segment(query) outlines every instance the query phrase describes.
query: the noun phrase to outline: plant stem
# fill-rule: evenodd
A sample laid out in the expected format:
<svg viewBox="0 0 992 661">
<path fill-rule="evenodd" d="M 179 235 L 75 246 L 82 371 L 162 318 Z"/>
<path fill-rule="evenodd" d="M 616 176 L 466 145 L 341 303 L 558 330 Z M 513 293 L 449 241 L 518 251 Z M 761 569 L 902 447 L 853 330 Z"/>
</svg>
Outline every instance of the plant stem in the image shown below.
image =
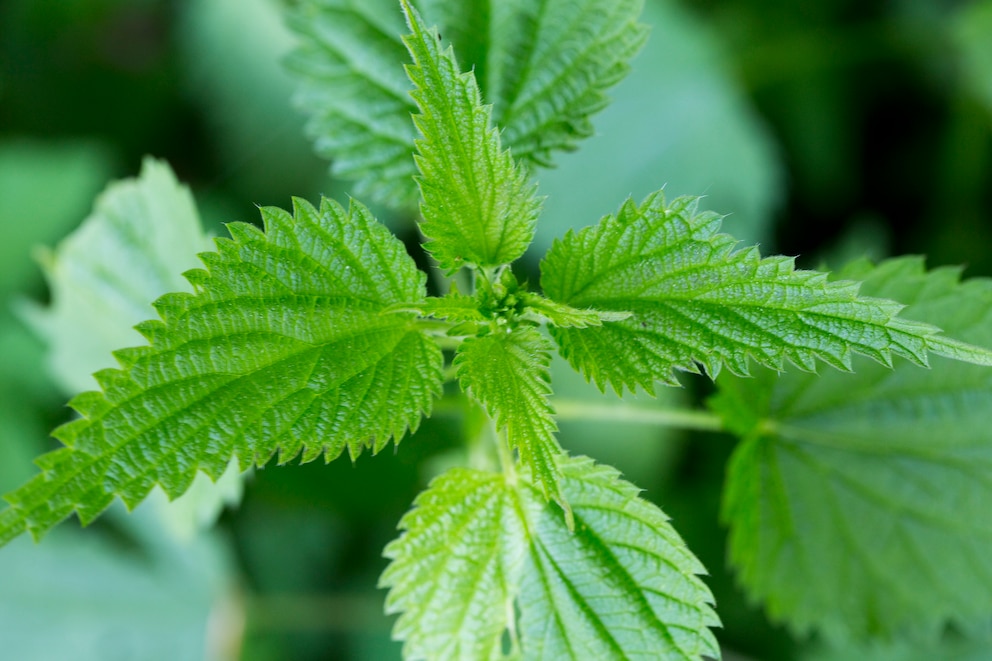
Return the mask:
<svg viewBox="0 0 992 661">
<path fill-rule="evenodd" d="M 718 415 L 702 410 L 680 409 L 666 409 L 652 408 L 621 403 L 613 404 L 601 404 L 578 400 L 555 398 L 552 403 L 556 411 L 558 420 L 612 421 L 617 422 L 651 424 L 700 431 L 723 431 L 722 422 Z"/>
</svg>

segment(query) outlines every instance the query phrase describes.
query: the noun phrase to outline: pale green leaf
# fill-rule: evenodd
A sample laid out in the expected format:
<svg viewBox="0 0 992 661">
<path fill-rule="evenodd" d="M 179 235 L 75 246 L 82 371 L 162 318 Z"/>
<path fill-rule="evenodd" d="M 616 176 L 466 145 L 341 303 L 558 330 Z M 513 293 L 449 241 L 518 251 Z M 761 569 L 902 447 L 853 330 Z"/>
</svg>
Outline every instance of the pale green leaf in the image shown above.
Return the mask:
<svg viewBox="0 0 992 661">
<path fill-rule="evenodd" d="M 460 73 L 452 48 L 442 49 L 440 36 L 434 28 L 429 30 L 415 10 L 404 4 L 412 34 L 404 39 L 415 63 L 406 69 L 415 88 L 412 94 L 420 112 L 413 119 L 422 136 L 416 142 L 423 221 L 420 226 L 428 241 L 425 245 L 445 270 L 452 271 L 465 264 L 481 267 L 492 267 L 512 262 L 524 253 L 532 239 L 540 202 L 526 172 L 515 164 L 509 152 L 502 149 L 499 131 L 492 123 L 490 107 L 483 106 L 473 73 Z"/>
<path fill-rule="evenodd" d="M 467 338 L 459 347 L 454 362 L 462 388 L 482 404 L 491 417 L 496 421 L 497 429 L 505 433 L 507 444 L 518 451 L 522 464 L 532 472 L 534 480 L 546 497 L 553 498 L 567 509 L 567 503 L 560 490 L 557 458 L 563 454 L 554 436 L 557 429 L 548 399 L 551 392 L 550 377 L 551 344 L 535 327 L 521 326 L 508 333 L 501 329 L 484 336 Z"/>
<path fill-rule="evenodd" d="M 826 273 L 796 270 L 790 257 L 761 258 L 756 248 L 736 249 L 735 239 L 719 232 L 720 216 L 698 210 L 695 198 L 678 198 L 669 206 L 659 191 L 638 206 L 629 199 L 616 215 L 605 217 L 600 223 L 556 242 L 542 264 L 542 284 L 548 297 L 571 306 L 633 313 L 627 319 L 584 329 L 551 328 L 565 358 L 602 388 L 608 383 L 618 392 L 640 386 L 650 391 L 657 380 L 676 385 L 675 370 L 698 372 L 702 368 L 714 378 L 724 365 L 736 374 L 748 374 L 749 360 L 781 371 L 786 361 L 811 372 L 820 360 L 842 370 L 850 370 L 852 354 L 863 354 L 889 366 L 895 354 L 925 366 L 928 352 L 963 355 L 964 351 L 931 341 L 938 328 L 896 316 L 902 306 L 889 300 L 860 296 L 857 282 L 829 281 Z M 989 351 L 969 346 L 976 355 L 987 355 Z"/>
<path fill-rule="evenodd" d="M 710 592 L 696 575 L 706 573 L 658 507 L 640 498 L 636 487 L 620 478 L 616 470 L 582 457 L 562 463 L 563 489 L 574 513 L 575 531 L 571 533 L 562 514 L 538 497 L 524 493 L 529 547 L 519 601 L 522 645 L 526 659 L 611 660 L 701 659 L 703 655 L 720 658 L 720 650 L 709 627 L 719 625 Z"/>
<path fill-rule="evenodd" d="M 408 54 L 401 40 L 405 27 L 397 0 L 308 0 L 297 4 L 290 14 L 289 25 L 300 36 L 300 45 L 287 60 L 287 65 L 297 76 L 300 88 L 294 101 L 311 116 L 307 128 L 319 154 L 332 160 L 332 173 L 356 181 L 355 192 L 359 197 L 368 195 L 401 207 L 415 210 L 419 196 L 414 177 L 417 171 L 412 156 L 417 131 L 409 118 L 416 109 L 409 95 L 411 85 L 403 70 Z"/>
<path fill-rule="evenodd" d="M 744 438 L 729 466 L 723 516 L 730 527 L 730 558 L 749 593 L 766 603 L 770 615 L 803 632 L 815 627 L 833 638 L 937 634 L 947 620 L 960 625 L 992 615 L 992 519 L 988 503 L 992 502 L 992 369 L 941 358 L 933 358 L 930 371 L 903 364 L 891 370 L 865 360 L 855 363 L 855 373 L 795 374 L 776 375 L 763 369 L 755 379 L 720 377 L 720 394 L 711 402 L 729 427 Z M 926 273 L 920 258 L 901 258 L 873 267 L 862 264 L 843 270 L 840 276 L 864 279 L 864 292 L 906 302 L 905 317 L 940 324 L 950 333 L 969 341 L 992 345 L 992 280 L 959 281 L 958 269 L 943 268 Z"/>
<path fill-rule="evenodd" d="M 392 589 L 387 602 L 390 612 L 403 612 L 393 634 L 407 642 L 404 649 L 406 660 L 565 659 L 579 661 L 590 659 L 701 659 L 703 655 L 719 657 L 719 649 L 709 627 L 718 625 L 710 593 L 697 575 L 705 572 L 659 509 L 639 497 L 636 487 L 620 479 L 616 470 L 582 459 L 562 459 L 563 489 L 574 506 L 576 527 L 572 533 L 561 509 L 546 500 L 536 485 L 497 474 L 457 469 L 437 479 L 401 523 L 404 535 L 388 546 L 385 554 L 393 560 L 381 582 Z M 505 655 L 501 641 L 506 635 L 510 644 Z"/>
<path fill-rule="evenodd" d="M 535 293 L 523 291 L 517 294 L 525 308 L 525 316 L 533 316 L 536 320 L 560 327 L 584 328 L 590 326 L 600 326 L 605 321 L 620 321 L 629 317 L 631 313 L 623 312 L 600 311 L 588 309 L 578 309 L 552 300 Z"/>
<path fill-rule="evenodd" d="M 90 374 L 100 369 L 117 365 L 110 354 L 113 350 L 138 343 L 143 339 L 131 327 L 155 314 L 151 302 L 169 292 L 192 291 L 182 272 L 199 265 L 196 255 L 213 247 L 202 229 L 195 204 L 189 190 L 178 182 L 166 163 L 146 158 L 139 178 L 116 182 L 100 195 L 90 216 L 42 260 L 50 291 L 51 305 L 30 309 L 30 320 L 48 344 L 50 372 L 67 393 L 72 394 L 97 387 Z"/>
<path fill-rule="evenodd" d="M 230 225 L 232 239 L 217 240 L 217 252 L 200 255 L 208 269 L 187 272 L 196 294 L 170 294 L 155 302 L 162 319 L 138 326 L 151 345 L 116 352 L 122 369 L 101 370 L 96 376 L 104 391 L 81 394 L 71 403 L 84 417 L 60 428 L 55 435 L 68 446 L 38 459 L 42 474 L 6 497 L 12 507 L 0 514 L 0 540 L 6 541 L 26 529 L 38 536 L 75 510 L 85 524 L 98 514 L 117 496 L 133 507 L 157 484 L 172 498 L 186 491 L 198 469 L 217 479 L 235 456 L 243 468 L 268 462 L 277 452 L 282 463 L 300 454 L 307 461 L 323 454 L 328 461 L 347 449 L 353 458 L 366 448 L 377 451 L 418 424 L 440 390 L 442 357 L 434 341 L 414 327 L 414 314 L 383 312 L 391 306 L 424 300 L 425 278 L 396 239 L 357 202 L 348 210 L 326 199 L 319 209 L 297 199 L 294 215 L 273 207 L 262 210 L 266 233 L 246 224 Z"/>
<path fill-rule="evenodd" d="M 404 658 L 411 661 L 415 659 L 446 660 L 491 660 L 503 658 L 502 641 L 505 629 L 515 626 L 513 602 L 518 592 L 525 547 L 525 535 L 512 492 L 500 474 L 461 469 L 454 469 L 433 480 L 429 489 L 418 496 L 413 510 L 399 523 L 405 534 L 388 545 L 384 553 L 392 561 L 380 580 L 380 586 L 391 588 L 386 604 L 387 613 L 402 613 L 394 628 L 394 637 L 404 640 Z"/>
</svg>

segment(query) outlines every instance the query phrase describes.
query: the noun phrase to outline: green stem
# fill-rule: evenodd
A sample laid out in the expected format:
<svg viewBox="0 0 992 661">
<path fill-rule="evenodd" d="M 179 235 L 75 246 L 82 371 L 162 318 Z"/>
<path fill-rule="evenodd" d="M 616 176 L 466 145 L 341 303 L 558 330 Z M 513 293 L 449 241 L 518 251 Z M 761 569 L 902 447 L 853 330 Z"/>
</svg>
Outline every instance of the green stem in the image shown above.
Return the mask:
<svg viewBox="0 0 992 661">
<path fill-rule="evenodd" d="M 717 415 L 704 410 L 651 408 L 621 403 L 613 404 L 600 404 L 579 400 L 556 398 L 551 400 L 558 420 L 612 421 L 616 422 L 650 424 L 700 431 L 724 431 L 722 421 Z"/>
</svg>

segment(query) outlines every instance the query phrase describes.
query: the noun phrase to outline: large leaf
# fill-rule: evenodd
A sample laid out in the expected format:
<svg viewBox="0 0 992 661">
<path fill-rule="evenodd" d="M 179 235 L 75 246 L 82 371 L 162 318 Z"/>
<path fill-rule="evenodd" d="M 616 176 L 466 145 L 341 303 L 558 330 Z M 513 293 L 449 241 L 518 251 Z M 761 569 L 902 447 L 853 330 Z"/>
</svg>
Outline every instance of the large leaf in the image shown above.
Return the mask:
<svg viewBox="0 0 992 661">
<path fill-rule="evenodd" d="M 894 371 L 867 361 L 858 361 L 854 375 L 835 372 L 818 375 L 760 373 L 756 379 L 720 378 L 720 393 L 711 403 L 743 440 L 731 459 L 722 516 L 730 526 L 730 557 L 749 593 L 766 602 L 770 614 L 802 632 L 815 627 L 834 637 L 936 633 L 947 619 L 963 624 L 992 616 L 992 519 L 988 505 L 992 500 L 992 369 L 934 358 L 931 371 L 900 363 Z M 983 279 L 959 283 L 959 270 L 945 268 L 926 273 L 919 258 L 901 258 L 873 268 L 862 263 L 842 271 L 841 276 L 863 278 L 865 293 L 896 298 L 909 304 L 904 313 L 908 318 L 937 323 L 960 337 L 982 344 L 992 343 L 992 282 Z"/>
<path fill-rule="evenodd" d="M 422 136 L 416 142 L 423 217 L 421 228 L 430 241 L 425 244 L 445 270 L 452 271 L 465 264 L 487 267 L 510 263 L 522 255 L 530 244 L 540 205 L 526 172 L 515 164 L 509 152 L 502 150 L 499 131 L 490 121 L 490 107 L 483 106 L 473 73 L 460 73 L 452 48 L 442 50 L 437 30 L 428 30 L 416 10 L 404 4 L 412 34 L 405 39 L 414 63 L 406 69 L 415 86 L 412 95 L 420 111 L 413 119 Z"/>
<path fill-rule="evenodd" d="M 642 0 L 543 0 L 539 2 L 475 0 L 455 3 L 436 0 L 413 2 L 422 12 L 428 25 L 437 25 L 443 38 L 453 44 L 462 66 L 473 70 L 484 101 L 493 105 L 494 123 L 504 129 L 503 143 L 524 161 L 547 164 L 554 150 L 575 148 L 579 140 L 593 133 L 589 118 L 606 104 L 604 92 L 626 74 L 628 61 L 642 44 L 646 30 L 637 23 Z M 417 192 L 412 177 L 417 171 L 409 157 L 416 134 L 408 118 L 416 109 L 407 93 L 410 87 L 400 68 L 408 60 L 399 38 L 404 26 L 395 0 L 306 0 L 292 14 L 291 25 L 301 38 L 301 45 L 288 61 L 300 80 L 299 104 L 312 116 L 308 126 L 319 153 L 334 160 L 334 172 L 357 181 L 356 189 L 410 208 L 416 206 Z"/>
<path fill-rule="evenodd" d="M 405 659 L 440 659 L 487 660 L 504 658 L 501 641 L 505 634 L 510 638 L 510 657 L 528 659 L 701 659 L 703 655 L 719 657 L 719 649 L 708 627 L 718 624 L 709 591 L 696 575 L 704 571 L 657 507 L 639 498 L 635 487 L 620 479 L 616 471 L 583 458 L 562 461 L 563 488 L 573 507 L 576 526 L 572 533 L 561 510 L 548 502 L 533 483 L 506 480 L 505 476 L 458 469 L 437 479 L 401 523 L 406 532 L 385 551 L 394 560 L 383 576 L 383 584 L 391 588 L 388 604 L 392 610 L 403 611 L 393 634 L 406 640 Z"/>
<path fill-rule="evenodd" d="M 157 483 L 172 498 L 184 492 L 199 469 L 216 479 L 236 456 L 243 467 L 267 462 L 276 452 L 284 462 L 300 454 L 308 461 L 323 453 L 328 461 L 347 449 L 354 458 L 366 447 L 377 451 L 418 424 L 440 390 L 442 358 L 435 342 L 414 327 L 413 314 L 383 312 L 388 307 L 424 299 L 424 279 L 401 245 L 357 203 L 348 210 L 326 199 L 319 209 L 297 200 L 294 216 L 280 209 L 264 208 L 265 233 L 247 224 L 230 225 L 232 239 L 217 240 L 218 252 L 201 255 L 207 269 L 186 273 L 197 293 L 165 295 L 155 305 L 163 319 L 138 326 L 151 345 L 117 352 L 122 369 L 102 371 L 96 376 L 104 392 L 84 393 L 71 403 L 84 417 L 60 428 L 55 435 L 68 446 L 39 459 L 43 473 L 7 497 L 12 506 L 0 514 L 0 540 L 6 541 L 27 529 L 37 536 L 75 510 L 84 522 L 90 521 L 118 495 L 132 507 Z"/>
<path fill-rule="evenodd" d="M 551 345 L 535 327 L 522 326 L 511 332 L 494 332 L 484 336 L 465 339 L 459 347 L 455 362 L 462 387 L 483 405 L 500 430 L 504 432 L 509 446 L 518 450 L 521 462 L 533 473 L 534 480 L 546 497 L 556 499 L 564 508 L 568 507 L 560 489 L 557 459 L 562 453 L 554 435 L 557 430 L 548 398 L 551 393 L 550 377 Z"/>
<path fill-rule="evenodd" d="M 988 363 L 992 353 L 936 336 L 937 328 L 895 316 L 902 306 L 889 300 L 859 296 L 857 282 L 829 281 L 826 273 L 795 270 L 791 257 L 761 258 L 756 248 L 735 250 L 736 240 L 719 232 L 720 216 L 698 210 L 695 198 L 679 198 L 667 206 L 661 192 L 646 197 L 641 206 L 628 199 L 619 212 L 578 233 L 570 232 L 553 246 L 542 264 L 542 284 L 549 298 L 580 308 L 632 313 L 625 319 L 587 328 L 552 328 L 566 358 L 603 389 L 608 383 L 618 392 L 640 386 L 650 391 L 656 380 L 675 385 L 675 369 L 698 372 L 702 366 L 714 378 L 724 365 L 736 374 L 748 374 L 748 360 L 779 370 L 788 361 L 810 372 L 819 360 L 843 370 L 850 370 L 852 353 L 864 354 L 888 366 L 894 353 L 925 365 L 927 350 Z"/>
</svg>

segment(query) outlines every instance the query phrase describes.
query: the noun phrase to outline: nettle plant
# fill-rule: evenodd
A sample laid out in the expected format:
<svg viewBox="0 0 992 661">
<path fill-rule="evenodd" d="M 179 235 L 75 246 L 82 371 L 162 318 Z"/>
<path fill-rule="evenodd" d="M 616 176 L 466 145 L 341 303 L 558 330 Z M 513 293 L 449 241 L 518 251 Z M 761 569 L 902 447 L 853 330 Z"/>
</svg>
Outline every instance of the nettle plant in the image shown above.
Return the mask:
<svg viewBox="0 0 992 661">
<path fill-rule="evenodd" d="M 384 550 L 391 562 L 381 579 L 407 659 L 695 659 L 721 655 L 711 628 L 720 625 L 702 567 L 663 513 L 613 468 L 566 454 L 557 442 L 549 364 L 556 349 L 587 379 L 618 394 L 677 384 L 678 371 L 721 377 L 709 404 L 711 425 L 741 437 L 727 473 L 723 516 L 730 529 L 729 558 L 746 590 L 799 633 L 817 630 L 830 639 L 937 635 L 948 624 L 964 630 L 992 615 L 992 449 L 987 422 L 992 400 L 992 352 L 964 342 L 992 345 L 992 284 L 961 280 L 957 269 L 926 271 L 917 257 L 850 265 L 836 275 L 796 269 L 790 257 L 764 258 L 719 231 L 721 219 L 691 199 L 653 194 L 555 242 L 540 264 L 540 291 L 517 279 L 510 267 L 530 246 L 542 206 L 530 170 L 592 132 L 588 117 L 605 104 L 604 90 L 621 78 L 644 37 L 639 2 L 610 0 L 417 3 L 439 31 L 403 0 L 409 34 L 401 39 L 400 8 L 379 3 L 320 0 L 296 7 L 293 22 L 304 43 L 293 57 L 318 147 L 334 155 L 337 171 L 358 181 L 358 191 L 401 206 L 419 203 L 421 229 L 442 296 L 428 296 L 427 280 L 401 243 L 359 201 L 261 209 L 264 229 L 237 223 L 186 277 L 195 291 L 165 295 L 154 304 L 162 319 L 138 325 L 149 345 L 115 352 L 120 367 L 95 374 L 102 391 L 81 394 L 70 403 L 81 416 L 54 431 L 65 447 L 38 459 L 42 473 L 9 495 L 0 519 L 2 543 L 28 532 L 37 538 L 74 512 L 88 524 L 117 498 L 133 508 L 157 485 L 173 498 L 185 493 L 199 471 L 217 480 L 235 459 L 241 468 L 377 452 L 415 430 L 445 389 L 477 423 L 466 441 L 466 464 L 437 476 L 400 523 L 401 535 Z M 473 69 L 465 73 L 444 38 L 450 38 Z M 931 321 L 962 339 L 949 339 Z"/>
</svg>

